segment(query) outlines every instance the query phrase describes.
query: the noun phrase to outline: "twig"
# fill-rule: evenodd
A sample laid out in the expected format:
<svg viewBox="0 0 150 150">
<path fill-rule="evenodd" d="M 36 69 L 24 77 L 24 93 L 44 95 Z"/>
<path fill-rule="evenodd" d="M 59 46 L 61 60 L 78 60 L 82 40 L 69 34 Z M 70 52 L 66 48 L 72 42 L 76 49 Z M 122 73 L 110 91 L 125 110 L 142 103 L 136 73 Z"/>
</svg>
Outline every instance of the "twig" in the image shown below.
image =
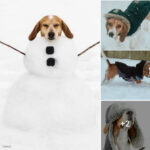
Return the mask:
<svg viewBox="0 0 150 150">
<path fill-rule="evenodd" d="M 0 44 L 2 44 L 18 52 L 24 55 L 25 55 L 25 53 L 13 47 L 12 46 L 5 43 L 1 41 L 0 40 Z"/>
<path fill-rule="evenodd" d="M 94 44 L 90 46 L 86 49 L 77 55 L 80 56 L 90 49 L 99 44 L 101 42 L 99 41 Z"/>
</svg>

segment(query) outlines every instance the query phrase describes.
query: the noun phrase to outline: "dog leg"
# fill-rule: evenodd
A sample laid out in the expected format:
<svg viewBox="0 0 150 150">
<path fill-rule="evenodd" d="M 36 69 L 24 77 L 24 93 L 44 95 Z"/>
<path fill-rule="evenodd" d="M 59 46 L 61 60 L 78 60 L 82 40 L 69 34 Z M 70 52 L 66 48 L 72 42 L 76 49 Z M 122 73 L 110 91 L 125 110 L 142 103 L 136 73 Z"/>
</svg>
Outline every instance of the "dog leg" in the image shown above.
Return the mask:
<svg viewBox="0 0 150 150">
<path fill-rule="evenodd" d="M 138 84 L 142 83 L 142 81 L 140 80 L 136 80 L 137 85 Z"/>
<path fill-rule="evenodd" d="M 105 75 L 104 81 L 103 79 L 101 86 L 102 85 L 109 84 L 114 78 L 115 77 L 111 78 L 108 78 L 106 74 Z"/>
</svg>

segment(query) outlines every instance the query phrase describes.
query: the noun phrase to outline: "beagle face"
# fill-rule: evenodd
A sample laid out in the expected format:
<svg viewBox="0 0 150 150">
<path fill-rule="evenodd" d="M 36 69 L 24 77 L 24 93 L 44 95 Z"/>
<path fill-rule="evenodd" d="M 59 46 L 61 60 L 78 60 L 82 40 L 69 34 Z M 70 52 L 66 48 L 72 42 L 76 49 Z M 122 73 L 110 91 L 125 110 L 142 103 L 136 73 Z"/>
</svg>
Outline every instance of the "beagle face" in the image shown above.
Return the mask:
<svg viewBox="0 0 150 150">
<path fill-rule="evenodd" d="M 35 26 L 33 30 L 29 36 L 29 40 L 31 41 L 35 39 L 39 31 L 40 31 L 42 37 L 44 37 L 48 40 L 51 41 L 57 39 L 60 35 L 61 37 L 62 31 L 63 31 L 66 36 L 66 37 L 71 38 L 73 38 L 73 34 L 71 32 L 69 28 L 64 21 L 60 18 L 56 16 L 50 15 L 51 16 L 46 16 L 41 19 Z"/>
<path fill-rule="evenodd" d="M 118 133 L 119 131 L 119 129 L 124 129 L 122 128 L 127 129 L 129 130 L 129 128 L 131 132 L 132 130 L 130 129 L 133 129 L 134 123 L 134 119 L 135 117 L 133 112 L 131 111 L 125 111 L 122 115 L 118 120 L 114 121 L 113 126 L 114 124 L 114 128 L 113 132 L 115 133 L 113 133 L 115 137 Z M 106 134 L 108 131 L 108 124 L 106 124 L 104 128 L 104 133 Z"/>
<path fill-rule="evenodd" d="M 144 76 L 148 77 L 149 79 L 150 77 L 150 61 L 148 64 L 147 62 L 145 66 L 144 67 L 143 72 Z"/>
<path fill-rule="evenodd" d="M 113 131 L 113 135 L 116 136 L 120 133 L 119 132 L 121 129 L 128 130 L 128 133 L 130 137 L 134 137 L 135 136 L 134 125 L 134 115 L 132 111 L 125 111 L 120 118 L 113 123 L 113 127 L 114 127 Z"/>
<path fill-rule="evenodd" d="M 120 37 L 120 41 L 123 42 L 124 41 L 126 36 L 127 36 L 128 31 L 127 27 L 124 23 L 119 20 L 114 18 L 111 18 L 107 20 L 106 23 L 106 27 L 108 36 L 115 39 L 115 40 L 119 39 L 117 38 Z"/>
</svg>

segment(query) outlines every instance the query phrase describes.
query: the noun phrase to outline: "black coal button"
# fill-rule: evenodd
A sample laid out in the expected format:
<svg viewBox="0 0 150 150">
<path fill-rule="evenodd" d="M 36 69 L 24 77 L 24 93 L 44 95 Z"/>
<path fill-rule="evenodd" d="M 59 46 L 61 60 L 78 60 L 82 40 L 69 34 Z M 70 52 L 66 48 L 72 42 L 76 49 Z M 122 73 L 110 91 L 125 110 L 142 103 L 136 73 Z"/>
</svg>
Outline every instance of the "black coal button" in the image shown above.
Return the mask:
<svg viewBox="0 0 150 150">
<path fill-rule="evenodd" d="M 54 66 L 55 64 L 55 59 L 53 58 L 48 58 L 47 61 L 47 66 Z"/>
<path fill-rule="evenodd" d="M 49 46 L 47 47 L 46 48 L 46 53 L 49 54 L 54 54 L 54 47 L 53 46 Z"/>
</svg>

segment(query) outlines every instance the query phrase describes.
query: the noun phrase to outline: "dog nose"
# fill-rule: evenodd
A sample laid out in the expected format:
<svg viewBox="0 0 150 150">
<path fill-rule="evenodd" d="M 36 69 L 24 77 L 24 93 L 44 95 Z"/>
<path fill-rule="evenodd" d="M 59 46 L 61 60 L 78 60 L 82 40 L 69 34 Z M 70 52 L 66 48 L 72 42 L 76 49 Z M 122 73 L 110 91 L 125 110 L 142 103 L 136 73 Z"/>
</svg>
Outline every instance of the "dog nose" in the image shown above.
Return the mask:
<svg viewBox="0 0 150 150">
<path fill-rule="evenodd" d="M 132 119 L 133 115 L 133 112 L 131 111 L 130 111 L 126 112 L 126 113 L 128 117 L 128 120 L 131 121 L 132 121 L 133 117 Z"/>
<path fill-rule="evenodd" d="M 54 66 L 55 64 L 55 59 L 53 58 L 48 58 L 47 61 L 47 66 Z"/>
<path fill-rule="evenodd" d="M 127 115 L 132 116 L 133 112 L 131 111 L 129 111 L 128 110 Z"/>
<path fill-rule="evenodd" d="M 55 35 L 55 33 L 53 32 L 49 32 L 48 35 L 50 39 L 53 39 Z"/>
<path fill-rule="evenodd" d="M 109 34 L 110 37 L 113 37 L 114 35 L 113 31 L 112 33 L 111 31 Z"/>
</svg>

